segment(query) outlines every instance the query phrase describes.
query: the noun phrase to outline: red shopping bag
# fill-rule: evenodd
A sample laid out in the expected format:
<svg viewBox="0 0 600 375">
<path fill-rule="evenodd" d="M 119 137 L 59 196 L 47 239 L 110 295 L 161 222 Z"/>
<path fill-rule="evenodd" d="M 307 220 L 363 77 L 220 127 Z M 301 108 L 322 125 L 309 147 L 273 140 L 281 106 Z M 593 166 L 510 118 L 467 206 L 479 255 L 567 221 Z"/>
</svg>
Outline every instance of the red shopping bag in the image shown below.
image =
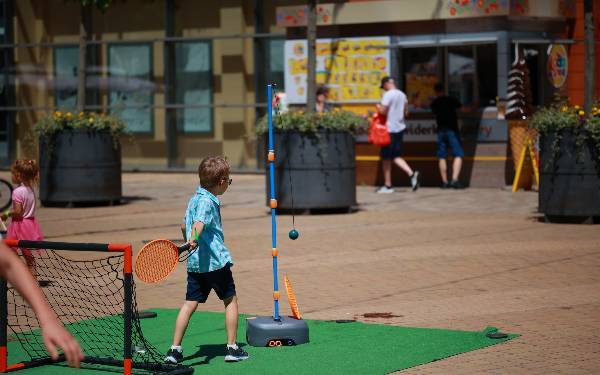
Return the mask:
<svg viewBox="0 0 600 375">
<path fill-rule="evenodd" d="M 369 125 L 369 135 L 368 139 L 370 143 L 379 146 L 388 146 L 391 142 L 391 140 L 386 123 L 387 121 L 385 116 L 375 113 L 372 118 Z"/>
</svg>

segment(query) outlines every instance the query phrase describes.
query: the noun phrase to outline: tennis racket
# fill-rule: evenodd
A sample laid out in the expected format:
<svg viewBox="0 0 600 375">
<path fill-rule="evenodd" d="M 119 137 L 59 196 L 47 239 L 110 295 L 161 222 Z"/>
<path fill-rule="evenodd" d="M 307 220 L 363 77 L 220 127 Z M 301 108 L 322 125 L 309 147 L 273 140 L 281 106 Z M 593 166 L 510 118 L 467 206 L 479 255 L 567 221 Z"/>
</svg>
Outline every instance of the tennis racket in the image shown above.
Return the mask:
<svg viewBox="0 0 600 375">
<path fill-rule="evenodd" d="M 294 318 L 299 320 L 302 319 L 301 316 L 298 306 L 296 298 L 292 288 L 291 282 L 289 280 L 287 276 L 285 276 L 284 279 L 285 288 L 287 293 L 288 299 L 289 304 L 292 312 L 292 315 Z"/>
<path fill-rule="evenodd" d="M 150 242 L 143 246 L 137 254 L 134 263 L 134 272 L 139 279 L 146 283 L 157 283 L 167 278 L 175 269 L 178 263 L 186 259 L 194 250 L 190 251 L 185 258 L 180 259 L 180 255 L 185 252 L 190 250 L 191 244 L 186 244 L 179 247 L 174 243 L 165 239 L 158 239 Z"/>
</svg>

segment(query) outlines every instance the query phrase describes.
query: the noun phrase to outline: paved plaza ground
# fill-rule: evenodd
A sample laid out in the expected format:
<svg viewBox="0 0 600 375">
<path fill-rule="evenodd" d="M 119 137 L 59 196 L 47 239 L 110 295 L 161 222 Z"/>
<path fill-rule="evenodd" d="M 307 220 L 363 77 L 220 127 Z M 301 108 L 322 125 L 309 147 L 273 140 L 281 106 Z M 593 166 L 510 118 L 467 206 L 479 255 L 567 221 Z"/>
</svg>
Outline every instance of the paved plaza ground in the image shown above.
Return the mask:
<svg viewBox="0 0 600 375">
<path fill-rule="evenodd" d="M 510 342 L 428 364 L 403 372 L 410 374 L 453 374 L 488 373 L 545 374 L 549 373 L 582 374 L 600 373 L 600 225 L 543 224 L 536 212 L 538 195 L 534 192 L 513 193 L 499 189 L 470 189 L 459 191 L 424 188 L 414 193 L 405 188 L 388 195 L 375 195 L 373 187 L 358 187 L 359 211 L 349 214 L 296 216 L 296 225 L 301 237 L 295 242 L 286 238 L 292 222 L 291 216 L 279 216 L 280 276 L 288 275 L 293 284 L 302 314 L 309 319 L 357 319 L 361 321 L 398 325 L 480 331 L 488 325 L 523 335 Z M 137 250 L 145 241 L 156 238 L 180 239 L 179 227 L 186 204 L 197 183 L 195 174 L 165 174 L 139 173 L 123 175 L 125 204 L 111 207 L 77 208 L 39 208 L 38 217 L 47 240 L 83 242 L 131 242 Z M 264 176 L 234 174 L 232 187 L 222 198 L 222 212 L 226 240 L 235 261 L 234 273 L 242 313 L 270 315 L 272 307 L 270 217 L 264 203 Z M 179 307 L 185 295 L 185 269 L 182 265 L 165 283 L 154 286 L 137 283 L 138 302 L 141 307 Z M 204 308 L 211 311 L 223 311 L 220 302 L 213 294 Z M 390 318 L 364 318 L 366 313 L 390 313 Z M 283 313 L 290 312 L 284 299 Z M 171 336 L 171 326 L 164 333 Z"/>
</svg>

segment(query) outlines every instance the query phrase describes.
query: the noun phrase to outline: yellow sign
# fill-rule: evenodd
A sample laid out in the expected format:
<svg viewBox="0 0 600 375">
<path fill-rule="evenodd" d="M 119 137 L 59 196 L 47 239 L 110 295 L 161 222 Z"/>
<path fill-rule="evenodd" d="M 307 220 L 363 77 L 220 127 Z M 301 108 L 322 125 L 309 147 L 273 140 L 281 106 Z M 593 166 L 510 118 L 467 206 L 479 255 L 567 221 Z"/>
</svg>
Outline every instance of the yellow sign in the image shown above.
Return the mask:
<svg viewBox="0 0 600 375">
<path fill-rule="evenodd" d="M 340 103 L 358 103 L 377 102 L 381 99 L 380 80 L 390 73 L 390 52 L 386 47 L 390 42 L 389 37 L 371 37 L 369 38 L 350 38 L 341 40 L 327 39 L 318 39 L 316 47 L 316 80 L 318 85 L 326 85 L 329 89 L 329 101 Z M 285 44 L 285 89 L 289 104 L 302 104 L 306 102 L 307 50 L 307 44 L 305 40 L 288 40 Z"/>
<path fill-rule="evenodd" d="M 423 75 L 408 73 L 406 76 L 406 94 L 409 102 L 412 108 L 420 110 L 429 110 L 432 100 L 436 97 L 434 87 L 438 80 L 437 75 Z"/>
</svg>

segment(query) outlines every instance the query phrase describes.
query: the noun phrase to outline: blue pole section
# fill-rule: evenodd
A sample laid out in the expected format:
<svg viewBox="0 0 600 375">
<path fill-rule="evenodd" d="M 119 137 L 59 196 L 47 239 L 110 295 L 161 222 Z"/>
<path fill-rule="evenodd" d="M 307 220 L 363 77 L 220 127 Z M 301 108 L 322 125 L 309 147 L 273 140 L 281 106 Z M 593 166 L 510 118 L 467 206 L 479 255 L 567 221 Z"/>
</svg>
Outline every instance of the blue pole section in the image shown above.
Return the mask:
<svg viewBox="0 0 600 375">
<path fill-rule="evenodd" d="M 274 153 L 272 112 L 273 112 L 272 104 L 273 96 L 273 87 L 270 83 L 267 87 L 268 93 L 268 116 L 269 138 L 269 153 Z M 279 302 L 278 298 L 275 298 L 275 294 L 278 294 L 278 284 L 277 261 L 277 254 L 273 252 L 273 273 L 274 307 L 274 312 L 273 316 L 274 320 L 278 321 L 280 320 L 279 311 Z M 271 202 L 275 201 L 275 187 L 274 158 L 269 158 L 270 188 L 270 194 Z M 272 248 L 276 250 L 276 208 L 271 204 L 272 230 Z"/>
</svg>

